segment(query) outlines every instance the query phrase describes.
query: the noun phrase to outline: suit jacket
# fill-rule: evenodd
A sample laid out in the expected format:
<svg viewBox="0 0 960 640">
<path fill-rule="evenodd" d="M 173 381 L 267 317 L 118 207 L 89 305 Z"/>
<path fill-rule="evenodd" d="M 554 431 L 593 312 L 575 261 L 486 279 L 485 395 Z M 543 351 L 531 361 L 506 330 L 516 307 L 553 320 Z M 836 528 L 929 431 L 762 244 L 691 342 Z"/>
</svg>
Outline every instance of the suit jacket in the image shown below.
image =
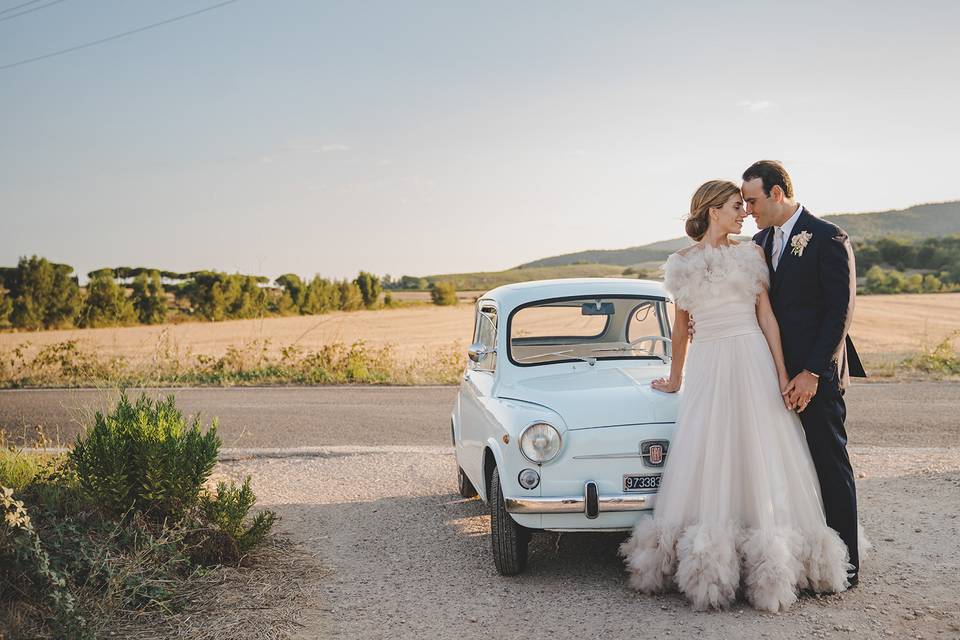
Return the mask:
<svg viewBox="0 0 960 640">
<path fill-rule="evenodd" d="M 777 271 L 773 269 L 771 260 L 774 228 L 769 226 L 754 236 L 753 240 L 763 248 L 770 271 L 770 300 L 780 328 L 786 368 L 791 378 L 805 369 L 819 375 L 822 383 L 826 382 L 844 388 L 848 386 L 850 376 L 867 377 L 848 332 L 854 309 L 856 289 L 855 260 L 847 234 L 837 226 L 817 218 L 804 207 L 782 249 Z M 791 242 L 804 231 L 812 235 L 800 255 L 796 255 Z"/>
</svg>

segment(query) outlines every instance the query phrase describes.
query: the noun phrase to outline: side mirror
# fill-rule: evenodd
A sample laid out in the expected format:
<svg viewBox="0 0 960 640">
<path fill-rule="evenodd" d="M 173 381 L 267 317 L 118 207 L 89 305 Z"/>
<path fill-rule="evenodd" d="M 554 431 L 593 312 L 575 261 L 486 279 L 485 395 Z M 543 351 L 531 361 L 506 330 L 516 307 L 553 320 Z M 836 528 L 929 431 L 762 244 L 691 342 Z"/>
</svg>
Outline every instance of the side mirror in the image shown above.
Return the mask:
<svg viewBox="0 0 960 640">
<path fill-rule="evenodd" d="M 468 356 L 472 362 L 478 363 L 485 359 L 488 354 L 493 353 L 497 353 L 495 349 L 488 350 L 485 346 L 479 343 L 473 343 L 468 348 Z"/>
</svg>

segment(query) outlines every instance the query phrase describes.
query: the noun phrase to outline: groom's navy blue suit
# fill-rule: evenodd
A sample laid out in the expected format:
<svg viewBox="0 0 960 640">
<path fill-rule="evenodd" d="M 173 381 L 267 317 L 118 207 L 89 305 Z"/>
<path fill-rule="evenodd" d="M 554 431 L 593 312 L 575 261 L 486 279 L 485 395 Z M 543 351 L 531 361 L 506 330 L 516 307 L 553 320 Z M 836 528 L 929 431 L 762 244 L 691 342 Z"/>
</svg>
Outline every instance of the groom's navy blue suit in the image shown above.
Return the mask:
<svg viewBox="0 0 960 640">
<path fill-rule="evenodd" d="M 855 481 L 846 449 L 847 438 L 844 426 L 846 411 L 843 394 L 851 376 L 866 377 L 861 362 L 847 333 L 851 323 L 856 289 L 854 257 L 847 234 L 839 227 L 814 217 L 804 208 L 783 247 L 776 271 L 771 262 L 774 227 L 762 230 L 752 239 L 764 249 L 771 277 L 770 300 L 779 324 L 786 368 L 791 379 L 805 369 L 819 376 L 818 391 L 804 410 L 799 414 L 820 482 L 827 524 L 837 531 L 847 545 L 855 572 L 859 569 Z M 812 235 L 800 256 L 794 251 L 792 241 L 804 231 Z"/>
</svg>

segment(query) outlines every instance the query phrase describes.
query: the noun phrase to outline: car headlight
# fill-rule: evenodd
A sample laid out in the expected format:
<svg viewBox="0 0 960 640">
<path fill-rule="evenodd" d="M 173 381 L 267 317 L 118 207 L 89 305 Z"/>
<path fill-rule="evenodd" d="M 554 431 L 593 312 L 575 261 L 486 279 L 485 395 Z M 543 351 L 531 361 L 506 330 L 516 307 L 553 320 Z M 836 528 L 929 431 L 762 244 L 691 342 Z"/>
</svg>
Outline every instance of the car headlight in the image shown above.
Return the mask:
<svg viewBox="0 0 960 640">
<path fill-rule="evenodd" d="M 539 464 L 551 461 L 559 453 L 561 445 L 561 437 L 556 428 L 546 422 L 536 422 L 525 428 L 520 437 L 520 445 L 521 453 L 530 461 Z"/>
</svg>

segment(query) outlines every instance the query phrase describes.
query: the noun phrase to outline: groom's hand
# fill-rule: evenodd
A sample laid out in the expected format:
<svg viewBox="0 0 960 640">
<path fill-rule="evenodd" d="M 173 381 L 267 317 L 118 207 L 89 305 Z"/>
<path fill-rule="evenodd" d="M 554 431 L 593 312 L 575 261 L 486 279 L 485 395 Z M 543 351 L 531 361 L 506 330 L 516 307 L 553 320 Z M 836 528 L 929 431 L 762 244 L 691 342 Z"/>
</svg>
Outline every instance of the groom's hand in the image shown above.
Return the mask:
<svg viewBox="0 0 960 640">
<path fill-rule="evenodd" d="M 790 406 L 799 413 L 806 409 L 807 406 L 817 391 L 818 385 L 818 377 L 808 371 L 804 370 L 791 380 L 784 392 L 788 400 Z"/>
</svg>

